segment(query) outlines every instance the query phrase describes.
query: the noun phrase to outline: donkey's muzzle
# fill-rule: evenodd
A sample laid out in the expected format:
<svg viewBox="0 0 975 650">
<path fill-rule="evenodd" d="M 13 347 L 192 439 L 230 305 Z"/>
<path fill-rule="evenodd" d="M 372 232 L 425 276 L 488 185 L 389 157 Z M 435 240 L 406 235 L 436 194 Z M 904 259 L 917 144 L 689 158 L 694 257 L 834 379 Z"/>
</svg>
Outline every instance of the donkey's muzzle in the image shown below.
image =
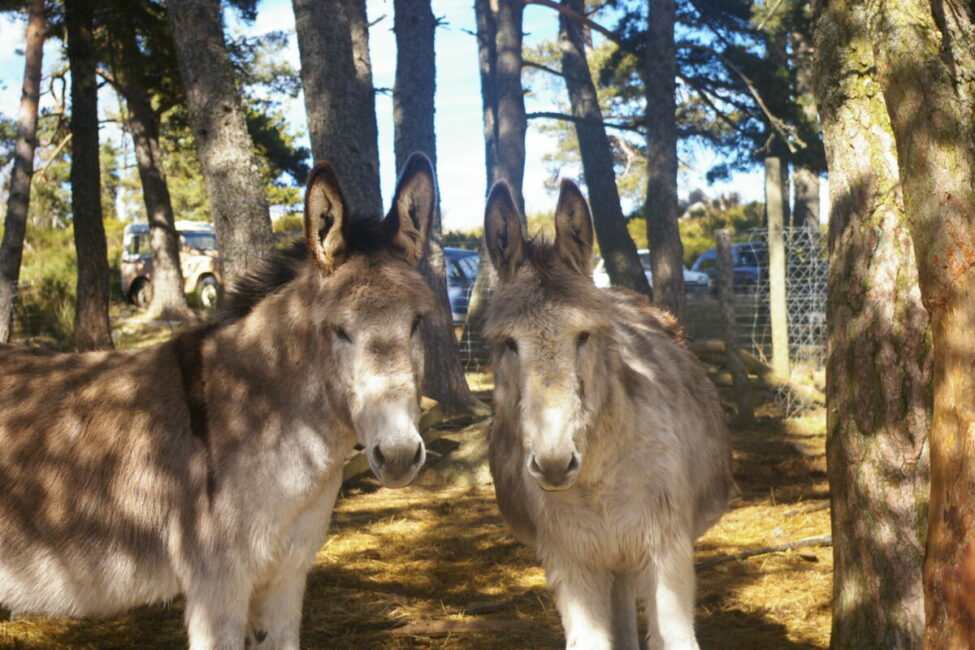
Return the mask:
<svg viewBox="0 0 975 650">
<path fill-rule="evenodd" d="M 403 442 L 391 443 L 378 443 L 370 448 L 368 453 L 370 464 L 378 479 L 387 487 L 393 488 L 404 487 L 412 482 L 425 461 L 425 448 L 422 440 L 418 440 L 414 443 Z"/>
<path fill-rule="evenodd" d="M 533 454 L 528 460 L 528 472 L 540 485 L 544 489 L 550 491 L 567 489 L 573 485 L 577 476 L 581 463 L 581 457 L 579 453 L 574 451 L 568 455 L 556 454 L 543 455 Z"/>
</svg>

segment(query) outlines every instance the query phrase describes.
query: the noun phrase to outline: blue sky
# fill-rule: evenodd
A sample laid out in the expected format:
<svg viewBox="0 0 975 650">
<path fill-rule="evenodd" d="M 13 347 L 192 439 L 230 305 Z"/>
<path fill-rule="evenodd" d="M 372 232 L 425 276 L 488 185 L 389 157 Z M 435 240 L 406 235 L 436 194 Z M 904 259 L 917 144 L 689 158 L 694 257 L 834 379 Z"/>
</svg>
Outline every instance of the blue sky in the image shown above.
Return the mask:
<svg viewBox="0 0 975 650">
<path fill-rule="evenodd" d="M 440 185 L 445 223 L 447 229 L 468 229 L 481 224 L 485 189 L 484 156 L 481 126 L 481 105 L 475 37 L 472 0 L 433 0 L 434 13 L 446 23 L 436 34 L 437 75 L 436 119 Z M 18 109 L 24 58 L 16 51 L 23 47 L 25 22 L 7 13 L 0 18 L 0 113 L 14 117 Z M 736 191 L 746 200 L 762 200 L 760 171 L 737 175 L 728 182 L 708 187 L 703 173 L 717 161 L 708 150 L 699 149 L 684 157 L 679 188 L 682 196 L 695 187 L 704 188 L 709 195 Z M 379 21 L 370 29 L 370 47 L 375 86 L 389 88 L 393 86 L 396 51 L 392 27 L 392 0 L 367 0 L 369 21 Z M 556 198 L 543 187 L 550 170 L 541 162 L 545 153 L 555 148 L 551 139 L 529 126 L 524 191 L 528 214 L 552 210 Z M 294 23 L 291 0 L 261 0 L 256 23 L 246 26 L 228 13 L 228 30 L 253 35 L 279 30 L 293 31 Z M 392 100 L 389 94 L 378 94 L 376 102 L 383 198 L 388 201 L 395 182 L 392 137 Z M 526 45 L 555 36 L 558 21 L 556 13 L 547 7 L 527 6 L 525 13 Z M 306 133 L 303 96 L 285 102 L 284 109 L 296 132 Z M 56 64 L 61 43 L 53 41 L 45 48 L 45 72 Z M 297 45 L 293 37 L 284 55 L 298 68 Z M 530 110 L 554 110 L 554 97 L 549 107 L 541 95 Z M 121 138 L 116 128 L 104 127 L 102 138 Z M 561 175 L 577 179 L 580 170 L 566 167 Z M 101 101 L 114 101 L 109 91 L 102 92 Z"/>
</svg>

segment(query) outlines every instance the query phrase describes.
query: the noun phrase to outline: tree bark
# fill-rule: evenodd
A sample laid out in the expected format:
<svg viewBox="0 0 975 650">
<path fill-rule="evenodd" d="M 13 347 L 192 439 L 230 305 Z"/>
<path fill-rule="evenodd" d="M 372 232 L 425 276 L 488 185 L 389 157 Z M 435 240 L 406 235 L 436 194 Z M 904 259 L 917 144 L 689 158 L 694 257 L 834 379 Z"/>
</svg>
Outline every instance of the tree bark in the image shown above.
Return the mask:
<svg viewBox="0 0 975 650">
<path fill-rule="evenodd" d="M 65 0 L 65 23 L 68 41 L 67 53 L 71 69 L 71 163 L 72 215 L 78 267 L 74 334 L 76 346 L 80 351 L 113 348 L 108 312 L 109 298 L 109 270 L 100 192 L 100 172 L 96 74 L 96 55 L 93 42 L 93 0 Z"/>
<path fill-rule="evenodd" d="M 793 51 L 792 59 L 795 72 L 797 99 L 802 117 L 802 131 L 811 135 L 805 138 L 807 142 L 812 142 L 817 129 L 818 117 L 814 92 L 814 51 L 807 33 L 803 30 L 795 30 L 792 37 Z M 792 226 L 818 229 L 820 222 L 819 172 L 806 162 L 794 162 L 794 201 L 792 213 Z"/>
<path fill-rule="evenodd" d="M 491 6 L 491 0 L 474 0 L 477 35 L 479 70 L 482 104 L 482 120 L 485 154 L 486 187 L 488 192 L 499 175 L 496 131 L 497 133 L 497 92 L 495 78 L 496 58 L 496 36 L 497 30 L 495 14 Z"/>
<path fill-rule="evenodd" d="M 435 107 L 435 33 L 437 22 L 432 12 L 430 0 L 394 0 L 394 30 L 397 47 L 396 75 L 393 96 L 394 120 L 394 149 L 397 169 L 402 169 L 413 152 L 419 151 L 428 155 L 436 170 Z M 455 336 L 447 291 L 441 216 L 438 198 L 428 252 L 423 259 L 421 270 L 437 299 L 439 309 L 420 326 L 426 350 L 426 369 L 424 393 L 437 400 L 447 413 L 469 412 L 479 405 L 471 394 L 462 368 L 458 344 Z"/>
<path fill-rule="evenodd" d="M 729 371 L 732 377 L 738 412 L 738 422 L 744 425 L 754 424 L 754 413 L 751 388 L 746 370 L 740 354 L 734 305 L 733 270 L 731 231 L 727 229 L 720 229 L 715 233 L 716 239 L 718 278 L 718 289 L 723 329 L 723 338 Z"/>
<path fill-rule="evenodd" d="M 260 264 L 272 252 L 272 236 L 267 201 L 254 152 L 252 140 L 247 130 L 234 71 L 226 49 L 220 0 L 167 0 L 169 20 L 186 97 L 190 125 L 195 137 L 219 246 L 221 270 L 225 285 Z"/>
<path fill-rule="evenodd" d="M 828 281 L 827 452 L 834 547 L 832 647 L 919 648 L 925 626 L 921 575 L 925 536 L 928 476 L 927 432 L 931 411 L 932 354 L 928 314 L 923 307 L 896 162 L 894 136 L 878 82 L 864 7 L 855 0 L 821 0 L 816 7 L 816 89 L 828 165 L 832 206 L 829 228 L 830 265 Z"/>
<path fill-rule="evenodd" d="M 316 160 L 326 160 L 333 163 L 345 196 L 356 216 L 375 217 L 382 214 L 374 89 L 368 47 L 368 25 L 364 0 L 334 0 L 330 2 L 315 0 L 293 0 L 307 118 L 313 153 Z"/>
<path fill-rule="evenodd" d="M 149 243 L 153 261 L 152 274 L 152 296 L 148 311 L 149 319 L 191 320 L 193 316 L 186 300 L 180 262 L 180 243 L 172 207 L 159 144 L 159 130 L 158 117 L 151 104 L 151 100 L 145 87 L 142 56 L 137 44 L 135 26 L 128 30 L 119 32 L 120 43 L 112 66 L 115 83 L 128 108 L 127 124 L 132 137 L 149 225 Z"/>
<path fill-rule="evenodd" d="M 675 5 L 674 0 L 648 0 L 649 22 L 644 66 L 647 104 L 646 108 L 648 183 L 644 209 L 650 250 L 655 303 L 672 312 L 679 320 L 684 321 L 686 301 L 683 273 L 683 248 L 677 223 L 679 218 L 677 188 L 678 163 L 677 158 L 676 92 Z"/>
<path fill-rule="evenodd" d="M 924 579 L 926 618 L 924 648 L 975 648 L 975 402 L 975 374 L 972 370 L 975 353 L 975 253 L 975 230 L 973 173 L 975 169 L 975 142 L 973 138 L 975 51 L 971 6 L 962 2 L 929 2 L 925 0 L 868 0 L 867 5 L 870 36 L 894 134 L 908 220 L 912 233 L 923 302 L 931 317 L 934 363 L 934 407 L 930 432 L 931 484 Z"/>
<path fill-rule="evenodd" d="M 795 166 L 794 171 L 794 207 L 792 213 L 793 226 L 803 228 L 810 228 L 818 230 L 820 222 L 819 215 L 820 211 L 819 192 L 819 174 L 814 170 L 804 166 Z"/>
<path fill-rule="evenodd" d="M 595 87 L 592 80 L 585 52 L 584 27 L 560 13 L 559 45 L 561 52 L 561 64 L 573 115 L 581 119 L 574 124 L 576 131 L 597 239 L 611 282 L 634 290 L 652 297 L 652 293 L 634 244 L 628 232 L 619 197 L 610 145 L 606 133 Z M 584 12 L 584 0 L 562 0 L 564 6 L 580 14 Z"/>
<path fill-rule="evenodd" d="M 495 81 L 497 89 L 497 130 L 498 176 L 495 180 L 506 180 L 513 192 L 520 213 L 524 215 L 523 181 L 525 162 L 525 139 L 527 128 L 524 101 L 524 91 L 521 80 L 522 60 L 522 29 L 523 5 L 522 0 L 496 0 L 498 8 L 496 18 L 496 68 Z"/>
<path fill-rule="evenodd" d="M 29 206 L 31 181 L 33 176 L 36 141 L 38 107 L 45 28 L 45 0 L 32 0 L 29 11 L 25 48 L 25 65 L 13 169 L 11 175 L 2 243 L 0 247 L 0 343 L 9 342 L 12 331 L 14 302 L 17 294 Z"/>
<path fill-rule="evenodd" d="M 769 267 L 768 271 L 770 314 L 772 341 L 772 365 L 777 375 L 784 380 L 788 380 L 790 375 L 789 341 L 786 284 L 786 254 L 784 244 L 784 227 L 787 222 L 784 207 L 787 202 L 782 193 L 782 174 L 783 160 L 776 156 L 766 156 L 765 161 L 765 180 L 766 214 L 768 233 L 768 253 Z"/>
<path fill-rule="evenodd" d="M 487 192 L 500 179 L 508 183 L 524 223 L 523 179 L 525 162 L 525 137 L 527 126 L 524 105 L 524 93 L 521 81 L 522 55 L 522 25 L 523 5 L 521 0 L 475 0 L 474 5 L 477 25 L 487 173 Z M 497 283 L 497 278 L 482 240 L 478 275 L 471 293 L 462 341 L 468 366 L 479 367 L 487 361 L 487 354 L 481 334 L 488 300 Z"/>
</svg>

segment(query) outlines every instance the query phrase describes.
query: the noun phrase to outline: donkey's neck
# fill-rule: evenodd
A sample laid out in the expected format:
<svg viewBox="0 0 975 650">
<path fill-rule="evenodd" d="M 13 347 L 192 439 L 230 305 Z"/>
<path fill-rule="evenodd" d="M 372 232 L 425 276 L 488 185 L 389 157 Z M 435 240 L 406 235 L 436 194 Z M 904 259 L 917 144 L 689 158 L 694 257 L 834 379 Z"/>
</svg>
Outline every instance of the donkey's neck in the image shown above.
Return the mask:
<svg viewBox="0 0 975 650">
<path fill-rule="evenodd" d="M 236 405 L 243 417 L 231 418 L 238 422 L 248 420 L 266 436 L 289 436 L 291 431 L 308 433 L 310 428 L 330 447 L 341 453 L 354 446 L 355 439 L 345 407 L 331 383 L 333 360 L 320 335 L 321 328 L 314 316 L 314 299 L 310 288 L 300 277 L 259 302 L 246 316 L 217 330 L 210 339 L 207 355 L 207 398 L 223 399 Z"/>
<path fill-rule="evenodd" d="M 606 379 L 600 383 L 601 389 L 594 404 L 595 413 L 592 428 L 592 434 L 588 452 L 592 460 L 589 467 L 598 466 L 603 462 L 612 462 L 622 454 L 628 454 L 627 445 L 634 420 L 635 405 L 631 391 L 629 369 L 625 363 L 618 344 L 609 346 L 601 358 L 602 367 L 598 374 Z"/>
</svg>

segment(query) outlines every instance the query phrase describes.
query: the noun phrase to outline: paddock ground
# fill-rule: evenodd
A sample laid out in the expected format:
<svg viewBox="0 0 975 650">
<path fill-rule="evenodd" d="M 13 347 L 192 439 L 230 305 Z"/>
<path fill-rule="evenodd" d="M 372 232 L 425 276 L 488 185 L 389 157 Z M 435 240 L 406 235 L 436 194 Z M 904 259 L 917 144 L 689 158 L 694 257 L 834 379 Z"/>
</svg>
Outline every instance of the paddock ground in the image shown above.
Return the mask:
<svg viewBox="0 0 975 650">
<path fill-rule="evenodd" d="M 485 421 L 448 420 L 439 425 L 441 439 L 431 445 L 430 464 L 413 487 L 397 491 L 388 490 L 366 475 L 346 484 L 337 506 L 332 527 L 309 577 L 303 617 L 302 640 L 305 649 L 344 649 L 454 648 L 492 650 L 564 647 L 558 616 L 532 553 L 512 539 L 496 512 L 492 487 L 482 462 Z M 821 412 L 799 419 L 780 420 L 767 406 L 755 427 L 734 430 L 735 476 L 742 493 L 729 514 L 697 544 L 697 561 L 829 534 L 824 454 L 824 416 Z M 729 561 L 698 570 L 697 630 L 702 647 L 751 650 L 801 650 L 827 647 L 829 638 L 832 558 L 830 548 L 814 546 Z M 182 601 L 144 608 L 108 620 L 54 620 L 31 617 L 0 623 L 0 647 L 60 649 L 185 648 L 187 642 L 181 621 Z"/>
</svg>

